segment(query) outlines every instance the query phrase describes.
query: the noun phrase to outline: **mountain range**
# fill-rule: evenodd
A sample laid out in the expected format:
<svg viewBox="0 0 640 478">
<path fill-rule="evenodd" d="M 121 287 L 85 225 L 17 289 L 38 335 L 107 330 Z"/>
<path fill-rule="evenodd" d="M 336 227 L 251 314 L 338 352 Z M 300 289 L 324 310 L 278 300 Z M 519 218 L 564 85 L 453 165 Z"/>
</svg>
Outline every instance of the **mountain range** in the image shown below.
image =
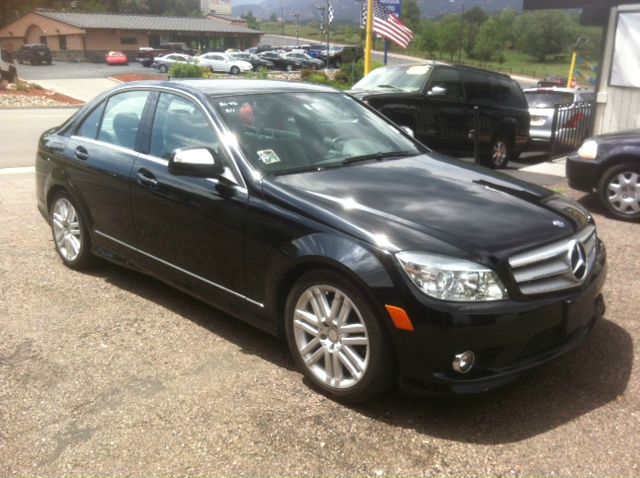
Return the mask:
<svg viewBox="0 0 640 478">
<path fill-rule="evenodd" d="M 254 0 L 232 0 L 233 16 L 239 16 L 246 15 L 250 10 L 257 19 L 267 20 L 273 13 L 277 17 L 292 20 L 295 13 L 299 13 L 301 21 L 316 20 L 320 19 L 319 7 L 327 7 L 327 0 L 265 0 L 261 2 Z M 435 18 L 448 14 L 460 13 L 462 9 L 468 10 L 477 6 L 481 8 L 488 13 L 496 13 L 508 8 L 517 11 L 522 11 L 522 0 L 417 0 L 422 16 L 426 18 Z M 335 12 L 335 20 L 342 22 L 359 22 L 361 2 L 354 0 L 330 0 Z"/>
</svg>

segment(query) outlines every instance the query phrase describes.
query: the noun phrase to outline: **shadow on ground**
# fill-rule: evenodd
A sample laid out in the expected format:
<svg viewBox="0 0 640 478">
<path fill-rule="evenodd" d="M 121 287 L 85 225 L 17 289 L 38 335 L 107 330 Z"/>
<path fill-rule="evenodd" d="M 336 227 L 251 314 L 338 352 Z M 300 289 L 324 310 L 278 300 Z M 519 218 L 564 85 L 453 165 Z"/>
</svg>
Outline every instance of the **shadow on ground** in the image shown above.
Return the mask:
<svg viewBox="0 0 640 478">
<path fill-rule="evenodd" d="M 609 320 L 602 320 L 583 344 L 565 356 L 541 368 L 527 373 L 511 384 L 499 390 L 478 395 L 452 399 L 408 397 L 394 390 L 368 403 L 352 408 L 357 412 L 393 426 L 410 428 L 422 434 L 455 441 L 483 444 L 496 444 L 520 441 L 556 428 L 609 403 L 624 393 L 631 374 L 633 355 L 632 337 L 622 328 Z M 285 343 L 152 278 L 102 262 L 91 274 L 119 287 L 152 301 L 193 322 L 240 347 L 245 353 L 257 356 L 287 370 L 296 370 Z"/>
</svg>

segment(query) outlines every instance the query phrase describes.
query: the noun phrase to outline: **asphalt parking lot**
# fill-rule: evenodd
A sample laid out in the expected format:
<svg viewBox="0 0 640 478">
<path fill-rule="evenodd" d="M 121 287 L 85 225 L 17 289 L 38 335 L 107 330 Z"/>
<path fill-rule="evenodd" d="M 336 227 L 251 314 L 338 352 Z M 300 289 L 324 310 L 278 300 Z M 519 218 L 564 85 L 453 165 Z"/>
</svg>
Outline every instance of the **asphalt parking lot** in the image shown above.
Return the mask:
<svg viewBox="0 0 640 478">
<path fill-rule="evenodd" d="M 637 307 L 640 297 L 639 253 L 636 239 L 640 226 L 604 218 L 589 197 L 581 200 L 595 212 L 601 236 L 608 246 L 610 270 L 604 293 L 608 312 L 581 348 L 495 392 L 454 400 L 410 398 L 393 391 L 363 406 L 347 407 L 328 400 L 310 390 L 294 367 L 285 344 L 148 277 L 103 262 L 87 274 L 66 269 L 56 255 L 48 226 L 36 210 L 33 173 L 17 174 L 6 170 L 0 177 L 0 476 L 68 475 L 339 475 L 343 476 L 420 475 L 504 476 L 508 475 L 639 476 L 640 386 L 636 369 L 639 332 Z"/>
</svg>

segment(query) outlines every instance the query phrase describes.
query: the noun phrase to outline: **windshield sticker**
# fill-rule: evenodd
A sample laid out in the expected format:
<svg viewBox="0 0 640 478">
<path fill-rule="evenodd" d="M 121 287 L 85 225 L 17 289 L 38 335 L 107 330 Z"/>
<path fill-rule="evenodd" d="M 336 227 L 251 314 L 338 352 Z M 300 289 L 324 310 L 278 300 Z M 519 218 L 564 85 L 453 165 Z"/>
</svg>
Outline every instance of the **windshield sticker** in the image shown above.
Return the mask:
<svg viewBox="0 0 640 478">
<path fill-rule="evenodd" d="M 271 149 L 264 150 L 257 151 L 258 157 L 263 164 L 267 165 L 277 163 L 281 161 L 275 152 Z"/>
<path fill-rule="evenodd" d="M 428 65 L 419 65 L 417 66 L 413 66 L 407 69 L 406 74 L 413 75 L 422 75 L 427 73 L 431 67 Z"/>
</svg>

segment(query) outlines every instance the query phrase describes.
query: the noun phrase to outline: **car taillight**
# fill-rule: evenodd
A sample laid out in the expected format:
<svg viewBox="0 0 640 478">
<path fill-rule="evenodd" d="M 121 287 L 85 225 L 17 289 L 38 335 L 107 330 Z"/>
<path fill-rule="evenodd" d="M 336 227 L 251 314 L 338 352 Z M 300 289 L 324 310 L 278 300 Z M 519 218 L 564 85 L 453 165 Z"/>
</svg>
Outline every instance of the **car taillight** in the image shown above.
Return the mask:
<svg viewBox="0 0 640 478">
<path fill-rule="evenodd" d="M 580 112 L 578 112 L 565 123 L 564 127 L 567 128 L 571 128 L 573 129 L 578 127 L 581 122 L 584 118 L 584 113 Z"/>
</svg>

